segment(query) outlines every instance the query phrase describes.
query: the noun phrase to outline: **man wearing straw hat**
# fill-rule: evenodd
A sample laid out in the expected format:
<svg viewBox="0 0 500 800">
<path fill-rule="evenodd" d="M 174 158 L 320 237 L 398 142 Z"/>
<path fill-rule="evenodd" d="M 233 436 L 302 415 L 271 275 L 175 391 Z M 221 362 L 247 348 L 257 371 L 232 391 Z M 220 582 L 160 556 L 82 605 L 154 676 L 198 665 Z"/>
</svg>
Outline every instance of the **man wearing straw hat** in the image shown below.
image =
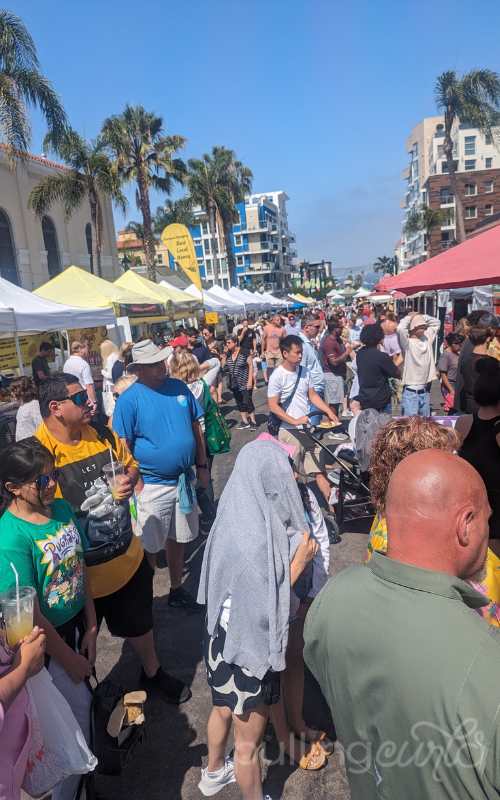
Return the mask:
<svg viewBox="0 0 500 800">
<path fill-rule="evenodd" d="M 198 609 L 195 599 L 182 587 L 185 545 L 195 540 L 198 535 L 199 511 L 196 500 L 194 467 L 199 485 L 207 487 L 209 476 L 204 436 L 199 420 L 203 417 L 203 410 L 185 383 L 167 376 L 166 360 L 172 348 L 158 349 L 150 339 L 133 344 L 132 361 L 127 369 L 137 374 L 137 382 L 121 395 L 117 402 L 113 417 L 113 429 L 126 442 L 139 464 L 145 486 L 138 496 L 137 509 L 143 544 L 152 564 L 156 563 L 156 555 L 165 548 L 169 567 L 171 586 L 168 602 L 173 608 Z"/>
</svg>

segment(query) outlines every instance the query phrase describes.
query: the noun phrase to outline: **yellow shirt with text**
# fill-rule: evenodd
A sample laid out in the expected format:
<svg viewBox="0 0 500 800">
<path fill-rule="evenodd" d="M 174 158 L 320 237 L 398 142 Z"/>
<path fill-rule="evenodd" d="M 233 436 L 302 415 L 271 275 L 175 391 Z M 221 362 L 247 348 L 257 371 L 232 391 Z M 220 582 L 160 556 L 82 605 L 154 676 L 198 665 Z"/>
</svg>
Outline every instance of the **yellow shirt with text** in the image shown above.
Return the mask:
<svg viewBox="0 0 500 800">
<path fill-rule="evenodd" d="M 85 492 L 102 473 L 102 467 L 110 461 L 110 444 L 100 437 L 94 428 L 88 425 L 84 426 L 80 441 L 76 444 L 66 444 L 61 442 L 51 434 L 43 421 L 35 434 L 38 439 L 54 456 L 55 466 L 59 471 L 56 497 L 63 497 L 77 512 L 85 498 Z M 134 535 L 128 549 L 124 554 L 100 565 L 89 567 L 88 574 L 93 598 L 99 598 L 113 594 L 127 584 L 141 564 L 144 553 L 140 539 Z M 139 467 L 124 442 L 113 434 L 115 440 L 114 457 L 126 467 Z"/>
</svg>

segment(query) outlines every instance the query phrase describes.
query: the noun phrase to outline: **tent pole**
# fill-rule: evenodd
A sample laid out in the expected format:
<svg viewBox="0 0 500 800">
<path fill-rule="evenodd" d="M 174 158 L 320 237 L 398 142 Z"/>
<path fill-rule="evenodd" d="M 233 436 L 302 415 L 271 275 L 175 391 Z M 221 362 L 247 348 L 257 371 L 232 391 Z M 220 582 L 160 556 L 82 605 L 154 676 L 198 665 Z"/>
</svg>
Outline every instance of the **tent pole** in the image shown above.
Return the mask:
<svg viewBox="0 0 500 800">
<path fill-rule="evenodd" d="M 16 351 L 20 372 L 22 377 L 24 374 L 24 366 L 20 344 L 19 340 L 19 336 L 17 330 L 15 332 L 15 343 Z"/>
</svg>

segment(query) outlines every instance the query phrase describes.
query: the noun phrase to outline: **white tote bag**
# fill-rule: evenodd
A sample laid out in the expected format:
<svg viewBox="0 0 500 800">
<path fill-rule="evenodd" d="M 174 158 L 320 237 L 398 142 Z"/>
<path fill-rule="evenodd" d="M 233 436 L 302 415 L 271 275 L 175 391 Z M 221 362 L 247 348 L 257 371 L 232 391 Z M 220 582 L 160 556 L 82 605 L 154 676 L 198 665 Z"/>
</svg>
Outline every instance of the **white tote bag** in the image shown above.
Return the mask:
<svg viewBox="0 0 500 800">
<path fill-rule="evenodd" d="M 32 708 L 32 731 L 28 764 L 22 788 L 33 797 L 40 797 L 69 776 L 88 773 L 94 770 L 97 764 L 97 760 L 88 747 L 81 729 L 68 703 L 56 687 L 45 667 L 41 672 L 29 679 L 26 684 Z"/>
</svg>

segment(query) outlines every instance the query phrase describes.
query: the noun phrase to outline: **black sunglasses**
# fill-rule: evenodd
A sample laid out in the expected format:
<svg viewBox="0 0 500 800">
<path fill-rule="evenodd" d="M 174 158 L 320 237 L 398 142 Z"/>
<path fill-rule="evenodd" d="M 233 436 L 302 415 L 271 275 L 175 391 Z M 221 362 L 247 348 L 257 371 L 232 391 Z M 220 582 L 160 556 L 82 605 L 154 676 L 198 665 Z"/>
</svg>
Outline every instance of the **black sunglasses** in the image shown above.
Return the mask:
<svg viewBox="0 0 500 800">
<path fill-rule="evenodd" d="M 55 468 L 47 475 L 42 475 L 35 479 L 35 484 L 38 491 L 43 491 L 47 489 L 51 480 L 53 480 L 56 484 L 58 480 L 59 470 Z"/>
<path fill-rule="evenodd" d="M 89 400 L 88 394 L 86 390 L 82 390 L 74 394 L 63 399 L 69 400 L 79 407 L 85 406 Z"/>
</svg>

